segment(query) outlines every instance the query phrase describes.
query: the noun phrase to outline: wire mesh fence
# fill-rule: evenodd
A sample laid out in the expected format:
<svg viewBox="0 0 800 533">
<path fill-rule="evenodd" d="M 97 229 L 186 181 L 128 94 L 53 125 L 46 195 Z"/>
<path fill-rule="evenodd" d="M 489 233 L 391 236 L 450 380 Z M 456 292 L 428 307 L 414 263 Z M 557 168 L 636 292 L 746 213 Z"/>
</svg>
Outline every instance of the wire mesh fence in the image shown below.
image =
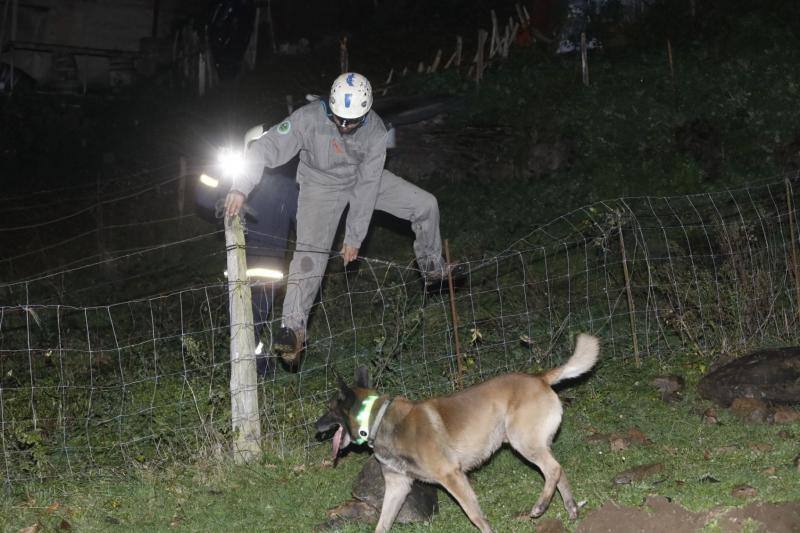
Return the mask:
<svg viewBox="0 0 800 533">
<path fill-rule="evenodd" d="M 601 358 L 623 358 L 635 364 L 644 358 L 668 359 L 679 353 L 710 359 L 722 352 L 738 353 L 752 346 L 797 343 L 800 287 L 796 217 L 797 181 L 781 179 L 723 192 L 687 196 L 629 198 L 597 203 L 571 212 L 539 228 L 492 257 L 466 262 L 468 274 L 454 290 L 454 316 L 446 288 L 425 289 L 414 266 L 363 258 L 355 269 L 343 270 L 333 258 L 310 318 L 306 353 L 300 370 L 292 373 L 276 360 L 257 383 L 264 449 L 290 458 L 304 455 L 320 442 L 313 425 L 336 386 L 334 371 L 348 377 L 358 365 L 367 365 L 382 390 L 415 398 L 446 393 L 505 371 L 533 371 L 554 365 L 570 352 L 573 332 L 590 331 L 602 338 Z M 0 285 L 0 466 L 6 484 L 104 471 L 118 471 L 158 462 L 219 456 L 228 452 L 231 439 L 228 294 L 225 280 L 199 268 L 202 263 L 222 272 L 225 245 L 217 231 L 199 225 L 150 246 L 137 242 L 99 258 L 84 256 L 60 269 L 41 263 L 40 273 Z M 258 329 L 268 352 L 271 332 L 280 326 L 281 286 L 269 287 L 276 292 L 276 308 Z M 132 299 L 119 297 L 137 288 L 152 295 Z M 74 304 L 92 299 L 115 303 Z"/>
</svg>

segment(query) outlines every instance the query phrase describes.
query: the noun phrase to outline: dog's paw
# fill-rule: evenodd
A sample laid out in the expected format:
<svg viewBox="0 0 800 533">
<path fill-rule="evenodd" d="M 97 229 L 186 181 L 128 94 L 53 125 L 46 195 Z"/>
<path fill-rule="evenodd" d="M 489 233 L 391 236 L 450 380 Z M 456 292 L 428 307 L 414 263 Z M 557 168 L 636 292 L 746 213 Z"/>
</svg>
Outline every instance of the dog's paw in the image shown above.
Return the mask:
<svg viewBox="0 0 800 533">
<path fill-rule="evenodd" d="M 546 503 L 537 503 L 531 510 L 529 514 L 530 518 L 537 518 L 541 516 L 546 510 L 548 506 Z"/>
</svg>

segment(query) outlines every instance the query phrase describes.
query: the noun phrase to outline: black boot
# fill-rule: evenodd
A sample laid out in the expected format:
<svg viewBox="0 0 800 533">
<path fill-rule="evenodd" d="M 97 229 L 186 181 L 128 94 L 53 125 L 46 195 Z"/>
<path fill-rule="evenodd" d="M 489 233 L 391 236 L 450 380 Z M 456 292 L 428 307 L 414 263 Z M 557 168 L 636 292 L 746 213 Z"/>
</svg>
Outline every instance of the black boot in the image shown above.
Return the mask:
<svg viewBox="0 0 800 533">
<path fill-rule="evenodd" d="M 275 334 L 273 338 L 273 349 L 284 361 L 288 365 L 293 368 L 299 367 L 304 347 L 304 333 L 301 331 L 296 331 L 286 327 L 281 327 Z"/>
</svg>

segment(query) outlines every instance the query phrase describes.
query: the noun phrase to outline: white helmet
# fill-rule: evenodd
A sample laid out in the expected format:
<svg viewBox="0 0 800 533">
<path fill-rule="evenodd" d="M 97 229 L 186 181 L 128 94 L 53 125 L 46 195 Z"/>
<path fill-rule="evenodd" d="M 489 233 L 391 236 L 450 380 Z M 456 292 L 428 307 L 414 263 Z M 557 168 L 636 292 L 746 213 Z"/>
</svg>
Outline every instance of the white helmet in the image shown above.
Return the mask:
<svg viewBox="0 0 800 533">
<path fill-rule="evenodd" d="M 329 100 L 330 108 L 334 115 L 346 119 L 357 119 L 367 114 L 371 108 L 373 100 L 370 82 L 363 75 L 356 73 L 343 73 L 333 83 L 330 93 Z"/>
</svg>

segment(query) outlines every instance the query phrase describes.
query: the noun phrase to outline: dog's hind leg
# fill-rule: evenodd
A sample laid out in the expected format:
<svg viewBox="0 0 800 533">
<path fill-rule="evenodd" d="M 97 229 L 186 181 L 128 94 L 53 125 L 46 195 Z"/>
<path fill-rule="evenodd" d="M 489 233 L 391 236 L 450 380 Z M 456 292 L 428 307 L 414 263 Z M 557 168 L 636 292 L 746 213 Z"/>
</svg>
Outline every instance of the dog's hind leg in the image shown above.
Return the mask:
<svg viewBox="0 0 800 533">
<path fill-rule="evenodd" d="M 535 518 L 541 516 L 548 507 L 557 486 L 561 489 L 562 496 L 572 519 L 572 515 L 567 499 L 572 502 L 572 495 L 561 466 L 555 459 L 550 451 L 548 447 L 538 447 L 521 445 L 511 442 L 512 446 L 529 461 L 536 465 L 541 471 L 545 479 L 545 484 L 537 502 L 529 513 L 531 517 Z M 574 508 L 574 501 L 572 504 Z"/>
<path fill-rule="evenodd" d="M 437 480 L 458 502 L 461 507 L 475 526 L 480 529 L 482 533 L 491 533 L 492 530 L 479 505 L 476 494 L 471 486 L 467 477 L 463 472 L 457 470 L 448 474 Z"/>
<path fill-rule="evenodd" d="M 560 493 L 565 507 L 568 513 L 570 519 L 575 520 L 578 515 L 578 507 L 573 497 L 569 483 L 567 480 L 566 474 L 562 467 L 561 475 L 557 484 L 558 489 Z"/>
<path fill-rule="evenodd" d="M 402 474 L 397 473 L 384 467 L 382 471 L 385 483 L 385 488 L 380 517 L 375 530 L 376 533 L 384 533 L 389 531 L 412 486 L 413 479 Z"/>
</svg>

